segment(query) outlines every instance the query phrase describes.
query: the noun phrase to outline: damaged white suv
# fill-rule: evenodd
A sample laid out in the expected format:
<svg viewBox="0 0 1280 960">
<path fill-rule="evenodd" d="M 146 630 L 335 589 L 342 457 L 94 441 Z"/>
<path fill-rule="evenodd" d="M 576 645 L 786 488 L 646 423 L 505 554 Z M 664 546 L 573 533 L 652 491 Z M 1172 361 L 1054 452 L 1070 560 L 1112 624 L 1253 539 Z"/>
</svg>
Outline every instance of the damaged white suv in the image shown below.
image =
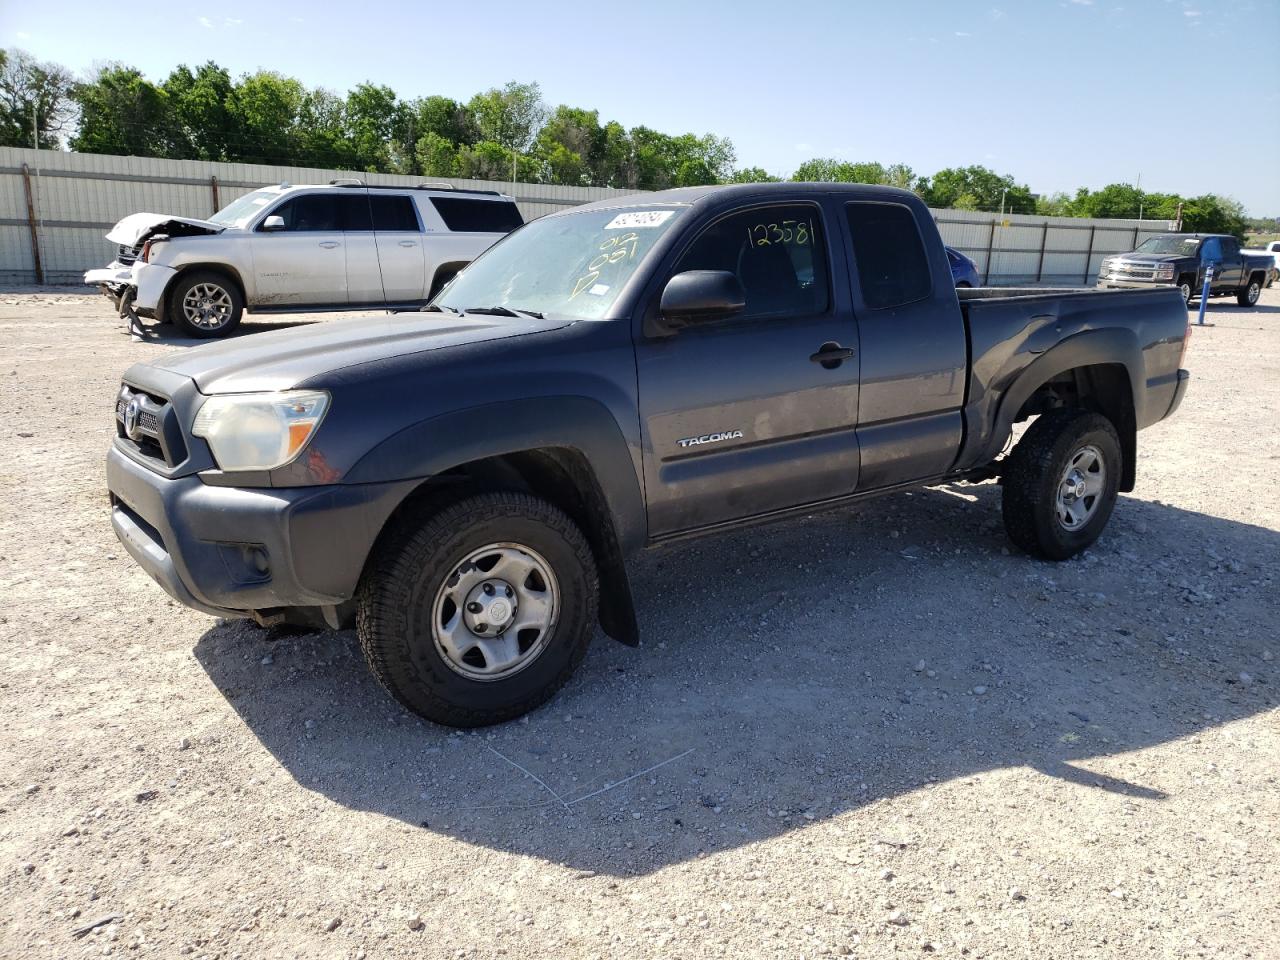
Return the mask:
<svg viewBox="0 0 1280 960">
<path fill-rule="evenodd" d="M 119 221 L 106 238 L 119 246 L 116 260 L 105 268 L 87 271 L 84 280 L 111 298 L 122 316 L 135 315 L 175 324 L 187 335 L 204 338 L 225 336 L 239 324 L 243 312 L 305 312 L 376 308 L 412 310 L 426 303 L 456 272 L 523 221 L 514 199 L 503 194 L 428 185 L 412 188 L 367 186 L 357 179 L 316 186 L 284 184 L 247 193 L 206 220 L 146 213 L 134 214 Z"/>
</svg>

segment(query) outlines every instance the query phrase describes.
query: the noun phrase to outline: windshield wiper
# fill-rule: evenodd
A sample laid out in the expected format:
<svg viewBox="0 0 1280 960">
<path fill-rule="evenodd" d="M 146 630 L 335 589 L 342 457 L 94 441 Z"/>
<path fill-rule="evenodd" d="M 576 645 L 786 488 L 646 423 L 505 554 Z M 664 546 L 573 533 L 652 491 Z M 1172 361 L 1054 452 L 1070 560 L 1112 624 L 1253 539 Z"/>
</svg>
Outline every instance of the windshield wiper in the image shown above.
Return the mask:
<svg viewBox="0 0 1280 960">
<path fill-rule="evenodd" d="M 423 307 L 421 312 L 449 312 L 460 316 L 460 311 L 452 307 L 443 307 L 440 305 L 434 303 L 424 307 Z"/>
<path fill-rule="evenodd" d="M 462 311 L 463 314 L 492 315 L 496 316 L 519 317 L 523 316 L 541 320 L 545 318 L 543 314 L 535 311 L 513 309 L 506 306 L 492 306 L 490 307 L 482 307 L 468 308 Z"/>
</svg>

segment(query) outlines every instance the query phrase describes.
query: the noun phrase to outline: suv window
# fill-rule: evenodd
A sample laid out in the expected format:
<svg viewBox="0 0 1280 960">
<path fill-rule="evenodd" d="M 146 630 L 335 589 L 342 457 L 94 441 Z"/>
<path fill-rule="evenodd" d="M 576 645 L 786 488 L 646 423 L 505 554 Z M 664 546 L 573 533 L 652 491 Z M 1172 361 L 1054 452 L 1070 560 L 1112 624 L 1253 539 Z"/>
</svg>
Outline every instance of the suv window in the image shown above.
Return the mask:
<svg viewBox="0 0 1280 960">
<path fill-rule="evenodd" d="M 382 195 L 371 193 L 369 199 L 372 209 L 373 229 L 377 231 L 406 231 L 419 232 L 420 228 L 414 204 L 410 197 L 401 195 Z"/>
<path fill-rule="evenodd" d="M 342 229 L 339 216 L 338 198 L 331 194 L 317 194 L 300 195 L 287 200 L 274 209 L 270 214 L 281 216 L 284 220 L 284 230 L 299 232 L 334 231 Z"/>
<path fill-rule="evenodd" d="M 873 309 L 891 308 L 920 300 L 931 294 L 932 280 L 927 257 L 915 218 L 909 208 L 900 204 L 873 202 L 856 202 L 845 205 L 860 285 L 865 305 Z"/>
<path fill-rule="evenodd" d="M 457 232 L 508 233 L 524 223 L 515 202 L 500 200 L 486 200 L 458 197 L 431 197 L 430 201 L 440 215 L 449 231 Z"/>
<path fill-rule="evenodd" d="M 722 270 L 736 274 L 746 293 L 746 306 L 739 319 L 783 315 L 811 315 L 825 311 L 830 301 L 826 251 L 819 210 L 810 204 L 795 205 L 759 207 L 730 214 L 706 228 L 683 254 L 673 271 Z"/>
</svg>

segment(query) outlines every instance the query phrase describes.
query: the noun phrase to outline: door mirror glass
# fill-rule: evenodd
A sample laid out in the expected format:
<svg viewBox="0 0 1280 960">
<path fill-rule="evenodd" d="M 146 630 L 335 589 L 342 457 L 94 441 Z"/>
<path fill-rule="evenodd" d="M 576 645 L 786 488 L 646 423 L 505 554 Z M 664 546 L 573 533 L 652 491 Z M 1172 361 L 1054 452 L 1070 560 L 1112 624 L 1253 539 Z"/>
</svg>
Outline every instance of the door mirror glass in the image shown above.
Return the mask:
<svg viewBox="0 0 1280 960">
<path fill-rule="evenodd" d="M 278 215 L 272 215 L 265 218 L 261 228 L 264 231 L 279 231 L 285 229 L 285 221 L 283 217 Z"/>
<path fill-rule="evenodd" d="M 735 274 L 722 270 L 690 270 L 673 275 L 663 290 L 660 303 L 660 312 L 667 326 L 672 329 L 730 317 L 742 312 L 746 304 L 746 294 L 743 286 Z"/>
</svg>

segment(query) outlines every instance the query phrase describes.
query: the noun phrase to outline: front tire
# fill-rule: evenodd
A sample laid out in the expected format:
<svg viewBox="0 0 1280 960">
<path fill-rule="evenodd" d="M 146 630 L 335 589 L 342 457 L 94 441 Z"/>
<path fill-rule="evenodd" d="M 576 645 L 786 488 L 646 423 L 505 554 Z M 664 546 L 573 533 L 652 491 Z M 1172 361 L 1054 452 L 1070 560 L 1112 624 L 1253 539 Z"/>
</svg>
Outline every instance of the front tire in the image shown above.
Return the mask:
<svg viewBox="0 0 1280 960">
<path fill-rule="evenodd" d="M 224 337 L 237 327 L 243 314 L 244 302 L 237 285 L 224 274 L 214 270 L 196 270 L 179 276 L 172 292 L 168 314 L 177 328 L 188 336 L 201 339 Z"/>
<path fill-rule="evenodd" d="M 1251 307 L 1255 306 L 1260 296 L 1261 288 L 1261 281 L 1255 276 L 1249 279 L 1246 286 L 1237 291 L 1237 302 L 1239 306 L 1246 307 Z"/>
<path fill-rule="evenodd" d="M 1120 441 L 1112 422 L 1099 415 L 1078 410 L 1059 410 L 1040 416 L 1015 447 L 1003 478 L 1003 519 L 1009 539 L 1026 552 L 1049 560 L 1062 561 L 1088 548 L 1099 538 L 1115 506 L 1122 467 Z"/>
<path fill-rule="evenodd" d="M 357 631 L 369 667 L 384 688 L 409 709 L 431 721 L 454 727 L 475 727 L 511 720 L 542 704 L 564 685 L 583 659 L 595 628 L 599 578 L 587 539 L 568 516 L 548 502 L 522 493 L 497 492 L 472 496 L 405 523 L 377 547 L 357 594 Z"/>
</svg>

